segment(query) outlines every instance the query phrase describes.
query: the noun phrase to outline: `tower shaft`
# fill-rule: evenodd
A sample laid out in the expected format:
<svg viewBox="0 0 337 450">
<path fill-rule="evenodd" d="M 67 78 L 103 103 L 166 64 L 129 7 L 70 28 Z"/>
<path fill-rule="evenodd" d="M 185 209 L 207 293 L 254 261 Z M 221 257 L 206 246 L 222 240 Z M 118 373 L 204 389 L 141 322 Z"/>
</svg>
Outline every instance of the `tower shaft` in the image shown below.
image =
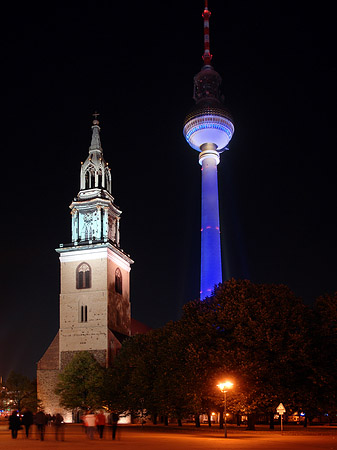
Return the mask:
<svg viewBox="0 0 337 450">
<path fill-rule="evenodd" d="M 211 295 L 215 285 L 222 283 L 222 273 L 221 250 L 219 212 L 218 191 L 217 164 L 219 161 L 219 157 L 216 157 L 210 152 L 205 151 L 200 154 L 200 162 L 202 165 L 202 183 L 201 206 L 201 265 L 200 288 L 200 299 L 202 300 Z"/>
</svg>

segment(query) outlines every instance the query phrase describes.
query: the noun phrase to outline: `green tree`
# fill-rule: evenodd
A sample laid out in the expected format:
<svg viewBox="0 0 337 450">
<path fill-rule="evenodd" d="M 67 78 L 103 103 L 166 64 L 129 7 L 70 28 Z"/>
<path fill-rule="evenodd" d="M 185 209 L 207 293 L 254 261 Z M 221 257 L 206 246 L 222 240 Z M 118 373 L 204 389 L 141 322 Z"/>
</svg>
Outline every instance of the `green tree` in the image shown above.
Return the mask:
<svg viewBox="0 0 337 450">
<path fill-rule="evenodd" d="M 86 410 L 95 409 L 102 406 L 102 395 L 105 369 L 99 364 L 91 353 L 83 351 L 75 354 L 71 361 L 60 374 L 58 383 L 55 392 L 60 396 L 60 404 L 67 409 L 79 409 Z"/>
<path fill-rule="evenodd" d="M 337 407 L 337 363 L 336 359 L 337 347 L 337 292 L 331 295 L 327 294 L 319 297 L 314 303 L 311 329 L 313 338 L 312 355 L 313 366 L 315 370 L 315 382 L 311 392 L 311 411 L 312 415 L 318 412 L 325 412 L 332 416 L 336 417 Z"/>
<path fill-rule="evenodd" d="M 38 405 L 36 384 L 36 380 L 32 381 L 27 377 L 21 374 L 11 371 L 6 381 L 5 386 L 6 389 L 4 390 L 3 397 L 7 404 L 16 409 L 20 412 L 25 408 L 35 411 Z"/>
<path fill-rule="evenodd" d="M 137 335 L 125 341 L 112 366 L 107 372 L 104 390 L 104 402 L 111 410 L 115 410 L 121 413 L 131 413 L 136 416 L 152 415 L 155 419 L 158 413 L 157 406 L 157 402 L 154 395 L 154 383 L 157 376 L 157 372 L 160 362 L 158 359 L 158 350 L 159 336 L 162 330 L 153 330 L 152 332 L 142 335 Z"/>
<path fill-rule="evenodd" d="M 194 341 L 195 353 L 207 354 L 206 362 L 209 369 L 209 374 L 217 374 L 220 378 L 227 377 L 234 378 L 235 388 L 231 394 L 233 409 L 240 410 L 252 414 L 259 412 L 274 412 L 279 401 L 283 401 L 288 407 L 299 407 L 306 399 L 306 390 L 312 382 L 313 372 L 310 359 L 308 325 L 309 312 L 302 302 L 286 286 L 278 285 L 255 284 L 245 280 L 231 280 L 219 285 L 212 297 L 203 302 L 193 302 L 185 306 L 183 320 L 185 324 L 185 329 Z M 208 386 L 209 392 L 213 389 Z"/>
<path fill-rule="evenodd" d="M 182 328 L 182 324 L 179 322 L 169 322 L 162 330 L 158 344 L 158 349 L 157 360 L 160 362 L 157 368 L 157 375 L 154 382 L 154 396 L 157 401 L 157 409 L 164 415 L 178 420 L 180 426 L 181 420 L 189 415 L 199 415 L 201 404 L 200 392 L 198 390 L 200 378 L 193 370 L 189 370 L 189 358 L 190 358 L 188 350 L 190 343 L 189 337 Z"/>
<path fill-rule="evenodd" d="M 230 280 L 218 286 L 213 296 L 205 301 L 194 301 L 185 305 L 182 318 L 148 334 L 133 337 L 124 344 L 115 362 L 110 376 L 114 384 L 108 396 L 115 405 L 124 410 L 136 412 L 145 410 L 153 416 L 157 414 L 180 419 L 192 414 L 197 418 L 202 413 L 210 413 L 215 406 L 220 412 L 223 407 L 223 397 L 216 385 L 225 378 L 233 379 L 234 387 L 228 394 L 228 411 L 249 414 L 251 419 L 250 427 L 254 428 L 254 414 L 258 412 L 273 415 L 279 402 L 283 402 L 288 410 L 305 410 L 311 403 L 319 370 L 312 365 L 312 350 L 313 339 L 310 326 L 313 320 L 313 314 L 287 286 L 277 285 L 255 284 L 245 280 Z"/>
</svg>

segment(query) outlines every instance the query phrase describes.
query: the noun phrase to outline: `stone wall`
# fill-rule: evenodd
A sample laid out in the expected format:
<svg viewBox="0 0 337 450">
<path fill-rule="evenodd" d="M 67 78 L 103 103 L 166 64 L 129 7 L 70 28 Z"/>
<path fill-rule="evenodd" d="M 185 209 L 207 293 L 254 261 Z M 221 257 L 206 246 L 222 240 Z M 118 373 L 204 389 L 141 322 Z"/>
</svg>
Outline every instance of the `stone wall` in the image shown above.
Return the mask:
<svg viewBox="0 0 337 450">
<path fill-rule="evenodd" d="M 107 354 L 106 350 L 85 350 L 92 354 L 97 361 L 104 367 L 106 367 L 107 358 Z M 63 370 L 71 361 L 75 354 L 79 353 L 79 351 L 64 351 L 66 352 L 61 352 L 61 370 Z"/>
<path fill-rule="evenodd" d="M 58 377 L 60 371 L 54 369 L 50 370 L 42 369 L 44 370 L 38 369 L 37 372 L 37 391 L 38 397 L 42 402 L 42 407 L 46 413 L 48 413 L 52 415 L 58 412 L 63 413 L 63 408 L 59 406 L 59 401 L 58 397 L 54 392 L 57 384 L 59 380 Z"/>
</svg>

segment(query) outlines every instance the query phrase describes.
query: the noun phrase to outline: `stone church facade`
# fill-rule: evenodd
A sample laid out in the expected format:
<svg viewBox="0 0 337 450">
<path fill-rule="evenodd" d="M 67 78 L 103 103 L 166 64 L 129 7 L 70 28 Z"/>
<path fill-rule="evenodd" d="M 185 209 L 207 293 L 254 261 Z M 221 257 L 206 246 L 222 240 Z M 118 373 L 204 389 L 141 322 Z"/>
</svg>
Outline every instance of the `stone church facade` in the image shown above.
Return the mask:
<svg viewBox="0 0 337 450">
<path fill-rule="evenodd" d="M 65 245 L 61 244 L 57 250 L 60 262 L 60 328 L 54 339 L 39 362 L 37 368 L 38 397 L 42 400 L 44 411 L 51 414 L 60 411 L 66 414 L 59 405 L 58 398 L 54 392 L 60 371 L 69 363 L 76 352 L 85 351 L 92 353 L 101 365 L 107 367 L 111 364 L 124 339 L 132 334 L 148 331 L 140 328 L 136 321 L 131 321 L 130 290 L 130 271 L 133 261 L 120 247 L 120 238 L 119 225 L 121 210 L 115 205 L 111 190 L 111 174 L 108 165 L 104 160 L 100 137 L 99 123 L 97 117 L 93 122 L 91 143 L 86 161 L 82 164 L 80 176 L 80 190 L 70 206 L 72 221 L 72 243 Z"/>
</svg>

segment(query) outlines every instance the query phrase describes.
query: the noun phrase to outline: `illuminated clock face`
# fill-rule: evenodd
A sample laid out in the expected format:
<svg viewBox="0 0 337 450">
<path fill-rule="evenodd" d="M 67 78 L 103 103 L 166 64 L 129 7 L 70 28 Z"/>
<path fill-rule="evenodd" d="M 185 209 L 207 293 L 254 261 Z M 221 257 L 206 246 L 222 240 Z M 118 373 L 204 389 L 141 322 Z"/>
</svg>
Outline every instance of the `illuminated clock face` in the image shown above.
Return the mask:
<svg viewBox="0 0 337 450">
<path fill-rule="evenodd" d="M 93 219 L 92 214 L 88 213 L 87 212 L 84 216 L 83 221 L 84 219 L 84 223 L 88 225 L 89 224 L 91 224 Z"/>
</svg>

